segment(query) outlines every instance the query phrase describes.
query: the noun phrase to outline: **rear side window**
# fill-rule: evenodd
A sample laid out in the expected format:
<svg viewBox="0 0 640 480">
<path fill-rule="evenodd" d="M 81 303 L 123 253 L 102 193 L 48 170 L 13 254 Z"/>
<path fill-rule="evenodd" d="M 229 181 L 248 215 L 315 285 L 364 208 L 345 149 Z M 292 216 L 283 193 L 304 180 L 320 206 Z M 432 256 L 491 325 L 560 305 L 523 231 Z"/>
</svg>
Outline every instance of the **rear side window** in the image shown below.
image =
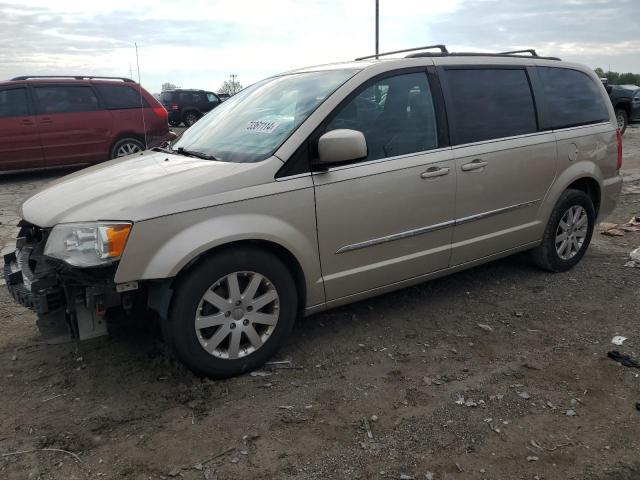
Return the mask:
<svg viewBox="0 0 640 480">
<path fill-rule="evenodd" d="M 219 101 L 218 97 L 214 94 L 210 92 L 208 92 L 206 93 L 208 101 L 211 103 L 219 103 Z"/>
<path fill-rule="evenodd" d="M 67 113 L 93 111 L 98 110 L 98 99 L 90 86 L 45 86 L 47 87 L 36 86 L 34 90 L 38 104 L 39 114 Z"/>
<path fill-rule="evenodd" d="M 588 76 L 582 72 L 572 69 L 548 67 L 537 67 L 550 113 L 551 128 L 562 128 L 604 122 L 609 120 L 609 113 L 598 85 Z"/>
<path fill-rule="evenodd" d="M 171 92 L 162 92 L 160 98 L 161 102 L 166 103 L 172 102 L 173 100 L 173 93 Z"/>
<path fill-rule="evenodd" d="M 127 109 L 144 107 L 148 107 L 149 105 L 145 98 L 136 90 L 128 86 L 122 85 L 109 85 L 104 84 L 100 85 L 95 85 L 107 109 Z"/>
<path fill-rule="evenodd" d="M 0 117 L 9 117 L 29 115 L 27 100 L 26 89 L 24 88 L 15 88 L 17 89 L 0 90 Z"/>
<path fill-rule="evenodd" d="M 328 124 L 326 130 L 349 129 L 361 131 L 367 140 L 368 155 L 365 160 L 373 160 L 431 150 L 438 147 L 438 142 L 434 104 L 427 76 L 423 73 L 411 73 L 384 78 L 369 86 L 341 108 Z"/>
<path fill-rule="evenodd" d="M 448 114 L 452 117 L 454 128 L 454 140 L 456 144 L 462 144 L 514 136 L 536 132 L 537 128 L 536 112 L 528 77 L 525 70 L 521 69 L 449 69 L 444 72 L 450 93 L 451 103 Z"/>
</svg>

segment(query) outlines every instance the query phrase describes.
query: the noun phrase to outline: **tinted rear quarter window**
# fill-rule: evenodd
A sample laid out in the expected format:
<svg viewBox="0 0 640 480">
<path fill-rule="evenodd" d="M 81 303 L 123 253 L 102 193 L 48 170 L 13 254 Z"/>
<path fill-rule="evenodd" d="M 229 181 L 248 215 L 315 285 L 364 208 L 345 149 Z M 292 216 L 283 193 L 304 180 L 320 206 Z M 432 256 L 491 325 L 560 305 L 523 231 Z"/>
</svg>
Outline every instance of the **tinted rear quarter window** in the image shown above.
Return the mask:
<svg viewBox="0 0 640 480">
<path fill-rule="evenodd" d="M 38 103 L 39 113 L 43 114 L 66 113 L 93 111 L 98 110 L 98 100 L 92 88 L 88 86 L 36 86 L 34 90 Z"/>
<path fill-rule="evenodd" d="M 453 117 L 451 122 L 454 126 L 453 139 L 456 144 L 462 144 L 532 133 L 537 131 L 536 111 L 527 74 L 524 69 L 472 68 L 468 69 L 445 69 L 445 77 L 449 90 L 450 103 L 448 114 Z"/>
<path fill-rule="evenodd" d="M 26 88 L 15 88 L 17 89 L 0 90 L 0 117 L 24 116 L 29 114 L 26 91 Z"/>
<path fill-rule="evenodd" d="M 537 67 L 542 84 L 543 90 L 550 114 L 550 128 L 562 128 L 603 122 L 609 120 L 609 113 L 598 85 L 588 76 L 584 73 L 579 71 L 565 68 L 549 67 Z"/>
<path fill-rule="evenodd" d="M 173 93 L 171 92 L 162 92 L 160 98 L 161 102 L 165 103 L 169 103 L 173 101 Z"/>
<path fill-rule="evenodd" d="M 140 92 L 126 85 L 95 85 L 107 109 L 121 109 L 140 108 L 141 106 L 148 107 L 148 103 L 145 98 L 141 96 Z"/>
</svg>

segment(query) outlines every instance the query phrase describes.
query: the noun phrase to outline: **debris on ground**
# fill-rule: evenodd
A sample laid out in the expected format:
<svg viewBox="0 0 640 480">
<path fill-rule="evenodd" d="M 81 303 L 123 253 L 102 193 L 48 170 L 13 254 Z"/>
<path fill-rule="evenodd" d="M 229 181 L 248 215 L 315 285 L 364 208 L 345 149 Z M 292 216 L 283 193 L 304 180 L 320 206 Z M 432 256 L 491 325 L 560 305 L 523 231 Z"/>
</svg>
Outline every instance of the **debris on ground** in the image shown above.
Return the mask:
<svg viewBox="0 0 640 480">
<path fill-rule="evenodd" d="M 607 353 L 608 357 L 624 366 L 634 368 L 640 368 L 640 362 L 626 354 L 622 354 L 617 351 L 611 351 Z"/>
<path fill-rule="evenodd" d="M 478 323 L 477 326 L 483 330 L 488 332 L 492 332 L 494 329 L 490 325 Z"/>
<path fill-rule="evenodd" d="M 539 460 L 539 457 L 535 456 L 527 456 L 527 461 L 530 462 L 534 462 Z"/>
<path fill-rule="evenodd" d="M 520 397 L 526 400 L 530 399 L 531 397 L 529 393 L 525 391 L 521 392 L 518 392 L 519 397 Z"/>
<path fill-rule="evenodd" d="M 626 264 L 625 262 L 624 266 L 629 267 L 635 267 L 640 268 L 640 247 L 638 247 L 630 253 L 630 259 Z"/>
<path fill-rule="evenodd" d="M 572 409 L 568 409 L 565 414 L 567 415 L 565 416 L 575 416 L 578 414 Z"/>
<path fill-rule="evenodd" d="M 627 222 L 622 224 L 618 224 L 606 222 L 602 222 L 600 225 L 602 235 L 613 236 L 624 236 L 626 232 L 640 232 L 640 216 L 635 215 Z"/>
<path fill-rule="evenodd" d="M 627 337 L 617 335 L 616 337 L 615 335 L 611 341 L 612 344 L 620 346 L 624 343 L 625 340 L 627 340 Z"/>
</svg>

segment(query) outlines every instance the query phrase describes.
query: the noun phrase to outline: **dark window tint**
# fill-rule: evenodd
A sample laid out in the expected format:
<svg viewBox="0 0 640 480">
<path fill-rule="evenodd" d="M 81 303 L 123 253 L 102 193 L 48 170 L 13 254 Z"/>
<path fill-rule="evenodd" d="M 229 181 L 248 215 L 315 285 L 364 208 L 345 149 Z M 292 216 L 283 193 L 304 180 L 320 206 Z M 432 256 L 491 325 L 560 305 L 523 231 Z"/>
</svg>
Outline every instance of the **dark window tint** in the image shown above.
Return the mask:
<svg viewBox="0 0 640 480">
<path fill-rule="evenodd" d="M 526 71 L 518 69 L 446 69 L 446 80 L 449 87 L 452 105 L 449 113 L 455 126 L 454 141 L 458 144 L 462 144 L 530 133 L 537 131 L 535 108 Z"/>
<path fill-rule="evenodd" d="M 435 112 L 431 93 L 426 75 L 422 72 L 391 77 L 380 80 L 360 93 L 338 112 L 327 126 L 327 131 L 337 129 L 351 129 L 363 132 L 367 142 L 368 152 L 367 160 L 372 160 L 434 149 L 438 147 Z"/>
<path fill-rule="evenodd" d="M 216 104 L 220 102 L 220 101 L 216 95 L 210 92 L 207 92 L 206 95 L 209 103 L 213 103 Z"/>
<path fill-rule="evenodd" d="M 148 107 L 148 102 L 141 95 L 138 91 L 128 86 L 122 85 L 103 85 L 95 85 L 107 109 L 121 109 L 140 108 L 141 106 Z"/>
<path fill-rule="evenodd" d="M 571 69 L 547 67 L 537 67 L 543 86 L 550 113 L 551 128 L 560 128 L 609 121 L 609 113 L 598 85 L 584 73 Z"/>
<path fill-rule="evenodd" d="M 24 116 L 29 114 L 27 100 L 26 90 L 23 88 L 18 88 L 16 89 L 0 90 L 0 117 Z"/>
<path fill-rule="evenodd" d="M 39 113 L 44 114 L 65 113 L 93 111 L 98 109 L 98 101 L 92 89 L 87 86 L 49 86 L 45 87 L 36 87 L 35 92 L 38 103 Z"/>
<path fill-rule="evenodd" d="M 169 103 L 173 101 L 173 92 L 162 92 L 160 98 L 162 103 Z"/>
</svg>

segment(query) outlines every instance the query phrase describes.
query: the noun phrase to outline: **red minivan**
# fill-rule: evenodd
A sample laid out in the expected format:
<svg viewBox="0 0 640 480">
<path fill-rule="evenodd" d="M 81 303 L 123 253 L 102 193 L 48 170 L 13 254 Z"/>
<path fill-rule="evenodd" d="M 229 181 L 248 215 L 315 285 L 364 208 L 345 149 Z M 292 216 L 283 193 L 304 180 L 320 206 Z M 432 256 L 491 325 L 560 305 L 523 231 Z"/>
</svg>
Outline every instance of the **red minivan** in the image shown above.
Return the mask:
<svg viewBox="0 0 640 480">
<path fill-rule="evenodd" d="M 131 79 L 106 77 L 24 77 L 0 82 L 0 173 L 11 171 L 93 164 L 158 146 L 175 138 L 175 134 L 169 131 L 167 111 L 153 96 Z"/>
</svg>

